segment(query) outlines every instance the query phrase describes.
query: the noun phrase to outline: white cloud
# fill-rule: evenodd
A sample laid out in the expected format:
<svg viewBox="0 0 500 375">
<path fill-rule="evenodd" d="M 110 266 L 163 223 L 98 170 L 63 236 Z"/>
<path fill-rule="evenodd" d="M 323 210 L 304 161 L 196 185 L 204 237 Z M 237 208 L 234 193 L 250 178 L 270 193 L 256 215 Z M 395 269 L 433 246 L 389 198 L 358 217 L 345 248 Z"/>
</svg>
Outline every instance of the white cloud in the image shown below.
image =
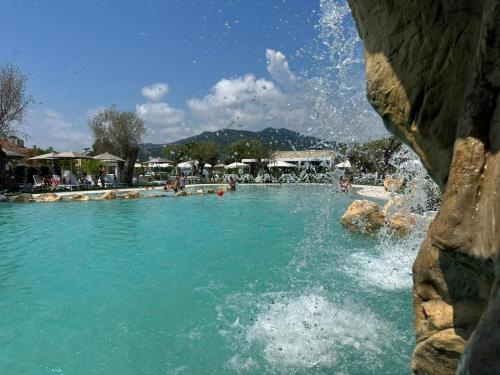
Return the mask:
<svg viewBox="0 0 500 375">
<path fill-rule="evenodd" d="M 163 98 L 169 92 L 169 88 L 167 84 L 165 83 L 157 83 L 143 87 L 141 91 L 143 96 L 149 100 L 155 102 L 156 102 Z"/>
<path fill-rule="evenodd" d="M 291 71 L 287 60 L 285 56 L 282 52 L 270 49 L 266 49 L 266 56 L 268 65 L 267 69 L 272 79 L 286 88 L 290 87 L 297 83 L 297 78 Z"/>
<path fill-rule="evenodd" d="M 28 144 L 46 148 L 51 146 L 60 152 L 69 150 L 76 151 L 80 151 L 85 147 L 89 147 L 92 141 L 89 131 L 85 123 L 77 124 L 67 119 L 64 115 L 57 111 L 52 109 L 47 109 L 43 110 L 31 110 L 27 120 L 26 131 L 30 136 Z"/>
<path fill-rule="evenodd" d="M 297 90 L 292 93 L 281 90 L 274 82 L 262 78 L 258 79 L 253 75 L 249 74 L 242 77 L 221 80 L 212 88 L 211 93 L 201 99 L 195 98 L 188 100 L 187 107 L 194 122 L 205 128 L 212 128 L 217 129 L 231 127 L 252 130 L 260 130 L 266 127 L 285 127 L 298 130 L 304 127 L 310 117 L 310 104 L 307 94 L 301 90 Z"/>
<path fill-rule="evenodd" d="M 149 102 L 144 104 L 136 105 L 136 113 L 143 119 L 148 130 L 148 134 L 145 140 L 157 143 L 159 143 L 176 140 L 188 133 L 187 137 L 193 134 L 189 133 L 192 129 L 185 124 L 185 115 L 183 110 L 174 108 L 165 102 L 157 102 L 155 103 Z"/>
</svg>

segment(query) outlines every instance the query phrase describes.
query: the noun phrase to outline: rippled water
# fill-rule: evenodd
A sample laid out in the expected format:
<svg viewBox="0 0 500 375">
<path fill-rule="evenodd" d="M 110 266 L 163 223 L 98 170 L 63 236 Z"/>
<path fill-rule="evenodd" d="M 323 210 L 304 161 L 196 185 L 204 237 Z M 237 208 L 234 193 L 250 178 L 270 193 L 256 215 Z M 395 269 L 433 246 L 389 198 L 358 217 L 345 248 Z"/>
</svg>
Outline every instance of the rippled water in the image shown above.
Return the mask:
<svg viewBox="0 0 500 375">
<path fill-rule="evenodd" d="M 65 202 L 54 204 L 0 204 L 0 348 L 0 374 L 243 374 L 281 373 L 396 374 L 408 372 L 413 340 L 410 266 L 414 251 L 396 243 L 389 246 L 375 237 L 352 235 L 340 226 L 339 217 L 354 197 L 339 193 L 330 186 L 241 186 L 239 192 L 221 197 L 212 196 L 114 201 Z"/>
</svg>

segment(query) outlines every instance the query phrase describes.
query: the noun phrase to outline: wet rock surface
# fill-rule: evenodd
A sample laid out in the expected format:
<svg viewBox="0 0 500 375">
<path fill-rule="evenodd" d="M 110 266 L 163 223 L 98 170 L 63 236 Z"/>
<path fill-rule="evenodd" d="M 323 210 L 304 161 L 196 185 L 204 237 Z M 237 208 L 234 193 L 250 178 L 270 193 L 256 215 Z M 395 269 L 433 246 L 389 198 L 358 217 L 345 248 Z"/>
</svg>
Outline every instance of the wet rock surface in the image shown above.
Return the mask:
<svg viewBox="0 0 500 375">
<path fill-rule="evenodd" d="M 35 201 L 40 203 L 43 202 L 57 202 L 61 201 L 62 198 L 58 195 L 54 193 L 46 193 L 38 196 L 34 199 Z"/>
<path fill-rule="evenodd" d="M 33 202 L 34 200 L 32 194 L 26 193 L 11 197 L 10 201 L 14 203 L 22 203 Z"/>
<path fill-rule="evenodd" d="M 366 200 L 355 200 L 348 208 L 347 210 L 341 218 L 341 223 L 347 228 L 355 232 L 373 232 L 381 228 L 384 224 L 384 216 L 379 205 L 373 202 Z"/>
<path fill-rule="evenodd" d="M 500 372 L 500 275 L 498 257 L 500 250 L 500 155 L 500 51 L 500 2 L 484 0 L 431 1 L 412 0 L 404 3 L 370 0 L 348 0 L 361 37 L 364 41 L 368 98 L 388 129 L 413 148 L 443 192 L 442 204 L 414 263 L 414 303 L 417 344 L 413 356 L 412 370 L 416 374 L 491 374 Z"/>
</svg>

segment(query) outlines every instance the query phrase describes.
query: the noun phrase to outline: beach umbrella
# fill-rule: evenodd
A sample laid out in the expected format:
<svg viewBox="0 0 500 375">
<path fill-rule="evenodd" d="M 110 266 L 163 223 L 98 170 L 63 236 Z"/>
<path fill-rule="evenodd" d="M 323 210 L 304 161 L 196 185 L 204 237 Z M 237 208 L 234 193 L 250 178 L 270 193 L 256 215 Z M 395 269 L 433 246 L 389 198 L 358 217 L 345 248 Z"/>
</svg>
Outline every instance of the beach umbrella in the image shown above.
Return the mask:
<svg viewBox="0 0 500 375">
<path fill-rule="evenodd" d="M 163 158 L 159 158 L 159 157 L 157 158 L 153 158 L 149 159 L 146 163 L 149 166 L 155 165 L 168 164 L 167 166 L 169 166 L 173 164 L 173 161 Z"/>
<path fill-rule="evenodd" d="M 134 164 L 134 168 L 143 168 L 143 165 L 141 163 L 137 162 Z"/>
<path fill-rule="evenodd" d="M 244 163 L 239 162 L 235 162 L 230 164 L 226 166 L 225 165 L 225 169 L 237 169 L 242 168 L 249 167 L 249 165 Z"/>
<path fill-rule="evenodd" d="M 76 153 L 71 151 L 67 151 L 67 152 L 58 153 L 58 154 L 54 156 L 54 159 L 59 160 L 68 160 L 87 159 L 92 159 L 92 157 L 84 153 Z M 72 173 L 72 163 L 70 163 L 70 173 Z"/>
<path fill-rule="evenodd" d="M 179 168 L 186 169 L 192 169 L 194 164 L 194 161 L 187 161 L 177 164 L 178 169 Z"/>
<path fill-rule="evenodd" d="M 225 169 L 226 167 L 226 165 L 224 164 L 218 164 L 213 167 L 216 169 Z"/>
<path fill-rule="evenodd" d="M 71 160 L 80 159 L 92 159 L 92 157 L 84 153 L 77 153 L 70 151 L 66 152 L 64 152 L 56 154 L 57 155 L 53 158 L 56 159 L 67 159 Z"/>
<path fill-rule="evenodd" d="M 336 164 L 336 167 L 340 169 L 350 169 L 351 167 L 351 162 L 350 164 L 349 160 L 345 160 L 347 161 L 344 161 L 340 163 Z"/>
<path fill-rule="evenodd" d="M 204 168 L 212 168 L 212 165 L 208 163 L 205 163 L 204 166 Z"/>
<path fill-rule="evenodd" d="M 283 161 L 273 161 L 268 164 L 268 168 L 293 168 L 297 166 L 294 164 Z"/>
<path fill-rule="evenodd" d="M 36 156 L 28 159 L 29 160 L 52 160 L 57 159 L 58 154 L 54 152 L 49 152 L 51 153 L 48 153 Z"/>
<path fill-rule="evenodd" d="M 108 162 L 125 162 L 125 160 L 119 157 L 106 152 L 106 153 L 101 154 L 93 157 L 93 159 Z"/>
</svg>

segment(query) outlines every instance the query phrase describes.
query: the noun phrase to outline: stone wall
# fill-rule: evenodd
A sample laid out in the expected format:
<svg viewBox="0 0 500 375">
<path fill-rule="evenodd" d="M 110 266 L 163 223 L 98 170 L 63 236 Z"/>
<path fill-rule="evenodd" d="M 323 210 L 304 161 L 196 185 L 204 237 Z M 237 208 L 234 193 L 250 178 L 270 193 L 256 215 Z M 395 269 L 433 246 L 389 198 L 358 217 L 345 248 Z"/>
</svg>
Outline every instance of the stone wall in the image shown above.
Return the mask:
<svg viewBox="0 0 500 375">
<path fill-rule="evenodd" d="M 402 2 L 383 0 L 348 0 L 361 37 L 364 41 L 368 98 L 383 119 L 387 128 L 414 149 L 443 192 L 442 204 L 414 263 L 414 283 L 413 294 L 417 343 L 413 357 L 412 367 L 415 374 L 444 374 L 461 373 L 500 373 L 500 303 L 498 254 L 500 250 L 500 96 L 500 1 L 494 0 L 412 0 Z"/>
</svg>

